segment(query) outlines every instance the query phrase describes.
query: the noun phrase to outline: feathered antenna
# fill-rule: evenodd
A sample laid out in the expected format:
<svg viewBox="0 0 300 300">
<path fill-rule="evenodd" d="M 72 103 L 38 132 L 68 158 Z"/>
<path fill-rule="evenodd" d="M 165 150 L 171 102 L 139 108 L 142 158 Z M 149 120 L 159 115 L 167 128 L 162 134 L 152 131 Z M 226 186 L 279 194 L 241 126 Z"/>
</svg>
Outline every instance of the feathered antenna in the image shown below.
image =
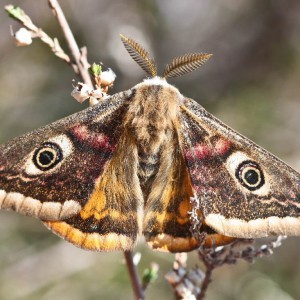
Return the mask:
<svg viewBox="0 0 300 300">
<path fill-rule="evenodd" d="M 153 59 L 151 59 L 148 52 L 139 44 L 132 39 L 128 38 L 123 35 L 120 35 L 123 43 L 126 49 L 130 55 L 146 73 L 152 77 L 155 77 L 157 74 L 157 68 L 155 63 Z"/>
<path fill-rule="evenodd" d="M 163 74 L 163 78 L 169 78 L 183 75 L 196 69 L 205 63 L 212 55 L 213 54 L 199 53 L 192 53 L 190 54 L 186 54 L 182 56 L 174 58 L 171 63 L 166 66 Z"/>
</svg>

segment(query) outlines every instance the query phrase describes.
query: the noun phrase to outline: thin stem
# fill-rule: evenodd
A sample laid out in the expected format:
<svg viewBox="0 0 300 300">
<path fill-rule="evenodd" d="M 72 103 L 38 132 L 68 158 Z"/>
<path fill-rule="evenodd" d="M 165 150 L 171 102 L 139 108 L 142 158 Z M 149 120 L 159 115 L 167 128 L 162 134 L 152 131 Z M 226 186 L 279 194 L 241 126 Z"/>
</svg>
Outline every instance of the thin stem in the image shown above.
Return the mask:
<svg viewBox="0 0 300 300">
<path fill-rule="evenodd" d="M 57 0 L 48 0 L 50 7 L 52 10 L 60 25 L 65 36 L 65 38 L 67 42 L 72 55 L 78 68 L 81 77 L 84 82 L 85 83 L 91 87 L 93 87 L 91 79 L 87 69 L 83 64 L 81 58 L 82 56 L 73 34 L 68 23 L 60 6 Z"/>
<path fill-rule="evenodd" d="M 143 300 L 144 298 L 144 292 L 142 288 L 141 289 L 141 284 L 138 276 L 136 268 L 133 262 L 133 258 L 132 253 L 131 251 L 124 251 L 124 255 L 129 273 L 132 285 L 133 290 L 135 295 L 135 299 L 138 300 Z"/>
<path fill-rule="evenodd" d="M 73 62 L 72 62 L 70 58 L 64 51 L 61 47 L 58 40 L 55 38 L 52 39 L 48 34 L 34 24 L 29 16 L 22 10 L 18 7 L 19 8 L 16 8 L 12 5 L 7 5 L 6 7 L 5 5 L 5 10 L 9 13 L 10 17 L 14 19 L 20 23 L 32 33 L 32 37 L 37 38 L 38 38 L 43 42 L 49 46 L 54 54 L 58 57 L 60 58 L 72 67 L 75 73 L 78 74 L 78 69 L 77 65 Z M 15 12 L 17 11 L 18 13 Z"/>
<path fill-rule="evenodd" d="M 211 266 L 207 266 L 206 272 L 205 273 L 205 277 L 203 282 L 201 286 L 201 291 L 197 296 L 197 300 L 201 300 L 204 299 L 206 292 L 211 281 L 212 273 L 214 268 Z"/>
</svg>

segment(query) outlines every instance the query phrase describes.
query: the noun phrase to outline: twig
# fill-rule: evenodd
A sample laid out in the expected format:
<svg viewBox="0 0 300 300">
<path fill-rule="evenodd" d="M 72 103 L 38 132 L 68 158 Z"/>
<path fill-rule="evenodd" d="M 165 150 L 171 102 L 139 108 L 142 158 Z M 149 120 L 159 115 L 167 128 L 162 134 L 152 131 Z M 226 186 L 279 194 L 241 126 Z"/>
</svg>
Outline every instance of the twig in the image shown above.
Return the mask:
<svg viewBox="0 0 300 300">
<path fill-rule="evenodd" d="M 197 296 L 197 300 L 203 300 L 211 280 L 212 273 L 215 268 L 222 266 L 226 264 L 235 264 L 240 258 L 248 262 L 253 262 L 256 258 L 271 255 L 273 254 L 273 250 L 281 246 L 282 241 L 287 237 L 283 236 L 279 236 L 276 240 L 260 246 L 256 248 L 253 244 L 255 240 L 243 239 L 238 239 L 234 242 L 229 245 L 225 246 L 218 247 L 210 249 L 205 249 L 201 248 L 197 251 L 200 259 L 203 263 L 206 269 L 204 279 L 201 286 L 201 292 Z"/>
<path fill-rule="evenodd" d="M 133 290 L 135 295 L 135 299 L 138 300 L 143 300 L 144 298 L 144 292 L 142 288 L 141 289 L 141 284 L 138 276 L 136 268 L 133 262 L 132 252 L 130 251 L 124 251 L 124 255 L 129 273 L 131 280 Z"/>
<path fill-rule="evenodd" d="M 180 254 L 182 255 L 176 254 L 173 268 L 165 277 L 166 279 L 173 288 L 176 299 L 181 300 L 193 299 L 202 300 L 205 298 L 208 287 L 212 280 L 212 274 L 215 269 L 226 264 L 235 264 L 240 258 L 250 263 L 251 263 L 257 258 L 273 254 L 273 250 L 281 246 L 282 240 L 287 237 L 280 236 L 276 239 L 260 246 L 253 246 L 254 240 L 244 239 L 238 239 L 230 244 L 225 246 L 221 246 L 209 248 L 206 248 L 202 246 L 198 249 L 198 253 L 199 259 L 204 265 L 205 270 L 203 271 L 197 266 L 191 270 L 186 270 L 186 255 Z"/>
<path fill-rule="evenodd" d="M 88 72 L 88 68 L 85 64 L 87 60 L 85 59 L 81 59 L 82 56 L 73 34 L 66 19 L 62 10 L 57 0 L 48 0 L 50 8 L 51 8 L 60 25 L 62 29 L 70 50 L 77 66 L 79 71 L 79 73 L 83 80 L 85 84 L 90 85 L 88 86 L 93 87 L 93 85 L 90 77 Z"/>
<path fill-rule="evenodd" d="M 206 292 L 211 281 L 212 273 L 214 269 L 215 267 L 216 269 L 216 265 L 214 265 L 214 262 L 212 262 L 209 260 L 207 255 L 203 254 L 203 252 L 199 251 L 198 254 L 200 258 L 204 264 L 206 269 L 204 279 L 202 283 L 200 292 L 197 296 L 197 300 L 201 300 L 205 298 Z"/>
<path fill-rule="evenodd" d="M 52 51 L 56 56 L 60 58 L 68 64 L 71 65 L 75 73 L 78 74 L 78 70 L 77 65 L 72 62 L 69 56 L 65 53 L 61 47 L 57 38 L 53 38 L 53 39 L 46 33 L 41 29 L 36 26 L 32 21 L 30 17 L 21 9 L 12 5 L 7 5 L 6 7 L 5 5 L 5 9 L 9 14 L 10 16 L 20 23 L 31 32 L 33 37 L 38 38 L 50 47 Z"/>
</svg>

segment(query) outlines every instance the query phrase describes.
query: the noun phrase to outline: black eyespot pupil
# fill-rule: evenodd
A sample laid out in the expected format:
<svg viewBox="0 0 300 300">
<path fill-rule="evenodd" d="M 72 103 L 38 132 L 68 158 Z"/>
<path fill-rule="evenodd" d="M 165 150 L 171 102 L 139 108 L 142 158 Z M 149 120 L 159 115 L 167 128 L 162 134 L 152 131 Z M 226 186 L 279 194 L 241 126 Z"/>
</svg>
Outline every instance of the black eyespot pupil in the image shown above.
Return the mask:
<svg viewBox="0 0 300 300">
<path fill-rule="evenodd" d="M 59 145 L 55 143 L 49 142 L 43 144 L 40 148 L 36 149 L 33 155 L 33 159 L 32 159 L 35 166 L 42 171 L 45 171 L 50 170 L 56 166 L 63 158 L 62 150 Z"/>
<path fill-rule="evenodd" d="M 54 158 L 54 154 L 52 152 L 48 151 L 43 151 L 45 152 L 41 152 L 39 156 L 39 162 L 43 165 L 48 165 L 52 162 Z"/>
<path fill-rule="evenodd" d="M 251 185 L 255 185 L 259 180 L 259 176 L 257 172 L 253 170 L 250 170 L 246 171 L 246 172 L 244 176 L 245 181 L 246 181 Z"/>
</svg>

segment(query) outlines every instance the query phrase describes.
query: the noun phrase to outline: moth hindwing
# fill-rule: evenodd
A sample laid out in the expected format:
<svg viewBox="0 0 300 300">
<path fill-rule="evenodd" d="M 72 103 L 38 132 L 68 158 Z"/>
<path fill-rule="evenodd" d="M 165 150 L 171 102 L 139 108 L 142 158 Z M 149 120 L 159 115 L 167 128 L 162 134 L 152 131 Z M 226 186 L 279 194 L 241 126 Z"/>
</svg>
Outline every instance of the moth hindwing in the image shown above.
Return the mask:
<svg viewBox="0 0 300 300">
<path fill-rule="evenodd" d="M 199 207 L 198 218 L 202 225 L 200 230 L 207 234 L 204 242 L 206 246 L 228 243 L 235 238 L 255 238 L 273 235 L 300 235 L 299 209 L 300 205 L 300 175 L 277 158 L 219 121 L 193 100 L 187 98 L 163 78 L 155 77 L 145 80 L 127 91 L 116 94 L 81 112 L 15 139 L 0 147 L 0 205 L 2 209 L 8 209 L 39 218 L 54 232 L 74 244 L 85 249 L 101 251 L 126 250 L 133 247 L 139 234 L 143 234 L 151 248 L 174 252 L 189 251 L 198 247 L 201 242 L 193 233 L 190 215 L 192 208 L 191 198 L 197 199 Z M 123 37 L 129 52 L 140 55 L 136 60 L 150 73 L 156 74 L 156 67 L 143 48 L 133 40 Z M 180 74 L 198 67 L 207 57 L 194 57 L 187 55 L 185 64 L 184 59 L 174 60 L 167 68 L 166 74 L 173 72 Z"/>
</svg>

